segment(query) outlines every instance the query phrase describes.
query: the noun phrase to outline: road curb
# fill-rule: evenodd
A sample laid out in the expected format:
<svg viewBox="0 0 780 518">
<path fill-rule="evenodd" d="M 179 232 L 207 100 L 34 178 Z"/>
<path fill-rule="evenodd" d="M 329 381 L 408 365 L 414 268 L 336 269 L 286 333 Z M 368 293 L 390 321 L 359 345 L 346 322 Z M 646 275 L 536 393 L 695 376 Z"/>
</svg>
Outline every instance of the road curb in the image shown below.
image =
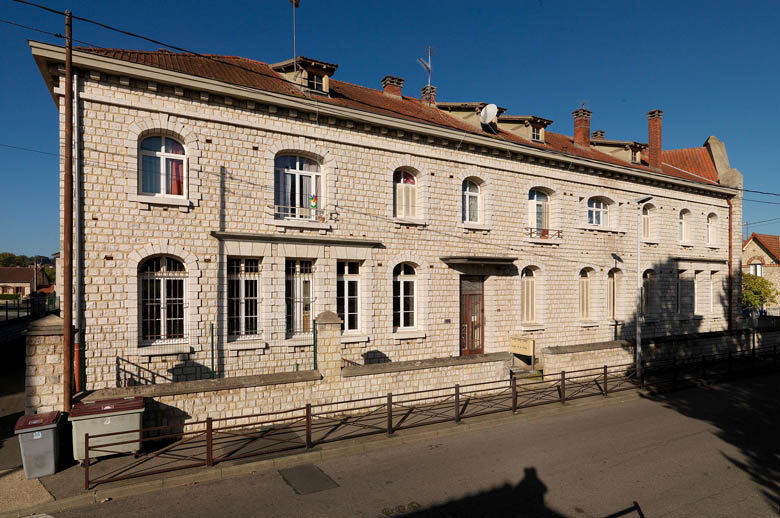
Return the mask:
<svg viewBox="0 0 780 518">
<path fill-rule="evenodd" d="M 210 481 L 227 479 L 349 455 L 362 454 L 386 448 L 394 443 L 406 444 L 456 435 L 461 433 L 498 427 L 523 418 L 528 422 L 558 415 L 564 415 L 617 405 L 642 398 L 645 392 L 638 390 L 631 390 L 600 398 L 592 397 L 579 399 L 560 404 L 550 404 L 522 409 L 517 413 L 494 414 L 478 417 L 478 421 L 463 421 L 457 425 L 450 423 L 439 423 L 436 429 L 417 428 L 401 430 L 390 436 L 378 434 L 356 439 L 352 442 L 336 443 L 327 443 L 310 451 L 303 451 L 279 457 L 263 459 L 242 464 L 217 466 L 175 476 L 110 488 L 93 490 L 82 494 L 8 512 L 0 513 L 0 518 L 21 518 L 35 514 L 56 512 L 84 507 L 97 503 Z"/>
</svg>

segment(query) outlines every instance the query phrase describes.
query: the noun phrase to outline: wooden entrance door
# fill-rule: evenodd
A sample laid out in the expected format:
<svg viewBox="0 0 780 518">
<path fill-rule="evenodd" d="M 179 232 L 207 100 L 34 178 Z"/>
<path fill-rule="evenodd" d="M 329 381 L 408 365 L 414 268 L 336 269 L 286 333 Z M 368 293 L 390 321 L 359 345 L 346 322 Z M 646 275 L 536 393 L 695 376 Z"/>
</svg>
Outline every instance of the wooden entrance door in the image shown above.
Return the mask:
<svg viewBox="0 0 780 518">
<path fill-rule="evenodd" d="M 484 278 L 475 276 L 460 276 L 460 347 L 461 355 L 480 354 L 484 353 L 484 292 L 483 288 Z"/>
</svg>

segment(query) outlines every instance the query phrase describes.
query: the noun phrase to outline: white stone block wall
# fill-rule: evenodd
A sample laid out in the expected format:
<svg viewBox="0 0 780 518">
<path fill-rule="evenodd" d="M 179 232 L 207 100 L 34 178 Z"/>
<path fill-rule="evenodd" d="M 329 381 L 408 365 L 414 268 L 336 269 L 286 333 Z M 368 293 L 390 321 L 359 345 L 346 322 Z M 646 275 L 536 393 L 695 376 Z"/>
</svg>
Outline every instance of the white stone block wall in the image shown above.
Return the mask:
<svg viewBox="0 0 780 518">
<path fill-rule="evenodd" d="M 633 334 L 636 268 L 636 206 L 629 203 L 639 192 L 653 195 L 657 213 L 658 245 L 643 244 L 642 269 L 656 267 L 667 307 L 676 257 L 705 261 L 719 275 L 716 310 L 696 317 L 660 315 L 661 324 L 647 333 L 724 330 L 728 248 L 728 207 L 723 197 L 594 174 L 564 164 L 524 159 L 450 142 L 414 136 L 324 117 L 313 121 L 305 113 L 258 104 L 252 109 L 238 99 L 228 106 L 217 95 L 204 102 L 197 91 L 176 97 L 172 87 L 159 84 L 154 92 L 135 79 L 126 87 L 117 77 L 102 75 L 99 82 L 87 76 L 82 85 L 84 217 L 85 341 L 89 390 L 117 385 L 117 357 L 159 374 L 194 380 L 211 365 L 209 324 L 216 326 L 216 363 L 220 375 L 231 376 L 310 369 L 312 345 L 284 339 L 284 258 L 315 260 L 315 313 L 335 309 L 335 261 L 361 257 L 362 323 L 367 341 L 344 345 L 344 357 L 356 361 L 371 352 L 398 361 L 459 355 L 459 275 L 485 274 L 485 352 L 506 351 L 511 334 L 536 339 L 538 352 L 550 347 L 614 339 L 615 327 L 606 314 L 606 276 L 611 267 L 621 270 L 618 301 L 619 331 L 625 335 Z M 140 259 L 166 251 L 188 262 L 187 343 L 162 355 L 137 346 L 137 281 L 134 277 Z M 273 218 L 273 158 L 279 152 L 296 152 L 319 159 L 325 179 L 324 195 L 330 229 L 299 229 L 276 225 Z M 138 138 L 156 132 L 178 135 L 187 146 L 189 206 L 159 205 L 136 196 Z M 262 335 L 255 348 L 226 343 L 224 261 L 235 254 L 262 259 Z M 401 339 L 392 330 L 392 268 L 402 260 L 416 264 L 418 337 Z M 392 219 L 392 174 L 397 167 L 408 167 L 418 176 L 418 203 L 424 224 L 406 225 Z M 564 232 L 561 240 L 532 241 L 522 234 L 527 225 L 527 192 L 535 186 L 551 190 L 551 224 Z M 210 236 L 212 231 L 353 239 L 381 241 L 381 248 L 309 244 L 226 242 Z M 466 176 L 483 180 L 485 228 L 474 230 L 461 226 L 460 187 Z M 519 321 L 520 271 L 529 264 L 538 268 L 537 326 L 525 327 Z M 594 230 L 584 225 L 584 203 L 593 194 L 613 199 L 612 230 Z M 592 268 L 592 321 L 585 327 L 578 317 L 578 274 L 585 267 Z M 510 266 L 450 267 L 439 258 L 460 255 L 517 257 Z M 683 207 L 692 211 L 692 246 L 682 246 L 677 242 L 676 216 Z M 718 247 L 704 245 L 704 219 L 709 212 L 717 213 Z M 733 226 L 741 228 L 741 198 L 734 199 Z M 739 272 L 739 249 L 734 252 L 734 271 Z"/>
</svg>

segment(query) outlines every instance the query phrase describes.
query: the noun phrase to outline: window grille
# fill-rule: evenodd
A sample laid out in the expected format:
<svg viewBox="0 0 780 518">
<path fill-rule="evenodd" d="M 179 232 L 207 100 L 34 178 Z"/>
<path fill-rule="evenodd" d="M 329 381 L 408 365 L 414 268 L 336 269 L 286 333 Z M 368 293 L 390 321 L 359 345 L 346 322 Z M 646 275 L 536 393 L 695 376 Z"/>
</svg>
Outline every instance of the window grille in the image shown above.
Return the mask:
<svg viewBox="0 0 780 518">
<path fill-rule="evenodd" d="M 163 343 L 169 340 L 178 340 L 186 338 L 185 327 L 185 314 L 186 310 L 185 295 L 185 287 L 186 273 L 183 263 L 171 257 L 162 256 L 149 259 L 142 263 L 139 269 L 140 297 L 140 336 L 142 344 Z"/>
<path fill-rule="evenodd" d="M 286 281 L 285 286 L 286 308 L 286 332 L 288 337 L 311 333 L 313 328 L 313 262 L 309 260 L 286 260 Z"/>
<path fill-rule="evenodd" d="M 260 331 L 259 319 L 260 311 L 260 263 L 259 259 L 241 258 L 228 258 L 227 274 L 228 338 L 235 339 L 241 337 L 258 335 Z"/>
</svg>

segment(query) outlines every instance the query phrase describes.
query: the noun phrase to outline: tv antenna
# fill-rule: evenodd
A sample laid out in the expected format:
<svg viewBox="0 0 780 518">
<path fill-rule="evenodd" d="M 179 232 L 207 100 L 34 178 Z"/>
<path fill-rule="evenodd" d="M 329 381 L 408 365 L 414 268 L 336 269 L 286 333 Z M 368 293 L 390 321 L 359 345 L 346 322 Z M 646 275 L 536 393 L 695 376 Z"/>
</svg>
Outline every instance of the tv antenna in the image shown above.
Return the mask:
<svg viewBox="0 0 780 518">
<path fill-rule="evenodd" d="M 579 110 L 580 109 L 587 109 L 587 105 L 589 104 L 589 100 L 585 99 L 583 100 L 578 100 L 577 102 Z"/>
<path fill-rule="evenodd" d="M 431 63 L 432 47 L 428 45 L 427 49 L 427 53 L 428 57 L 427 62 L 422 59 L 423 58 L 418 58 L 418 62 L 423 68 L 426 71 L 428 79 L 427 82 L 427 86 L 430 87 L 431 85 L 431 79 L 432 65 Z"/>
</svg>

